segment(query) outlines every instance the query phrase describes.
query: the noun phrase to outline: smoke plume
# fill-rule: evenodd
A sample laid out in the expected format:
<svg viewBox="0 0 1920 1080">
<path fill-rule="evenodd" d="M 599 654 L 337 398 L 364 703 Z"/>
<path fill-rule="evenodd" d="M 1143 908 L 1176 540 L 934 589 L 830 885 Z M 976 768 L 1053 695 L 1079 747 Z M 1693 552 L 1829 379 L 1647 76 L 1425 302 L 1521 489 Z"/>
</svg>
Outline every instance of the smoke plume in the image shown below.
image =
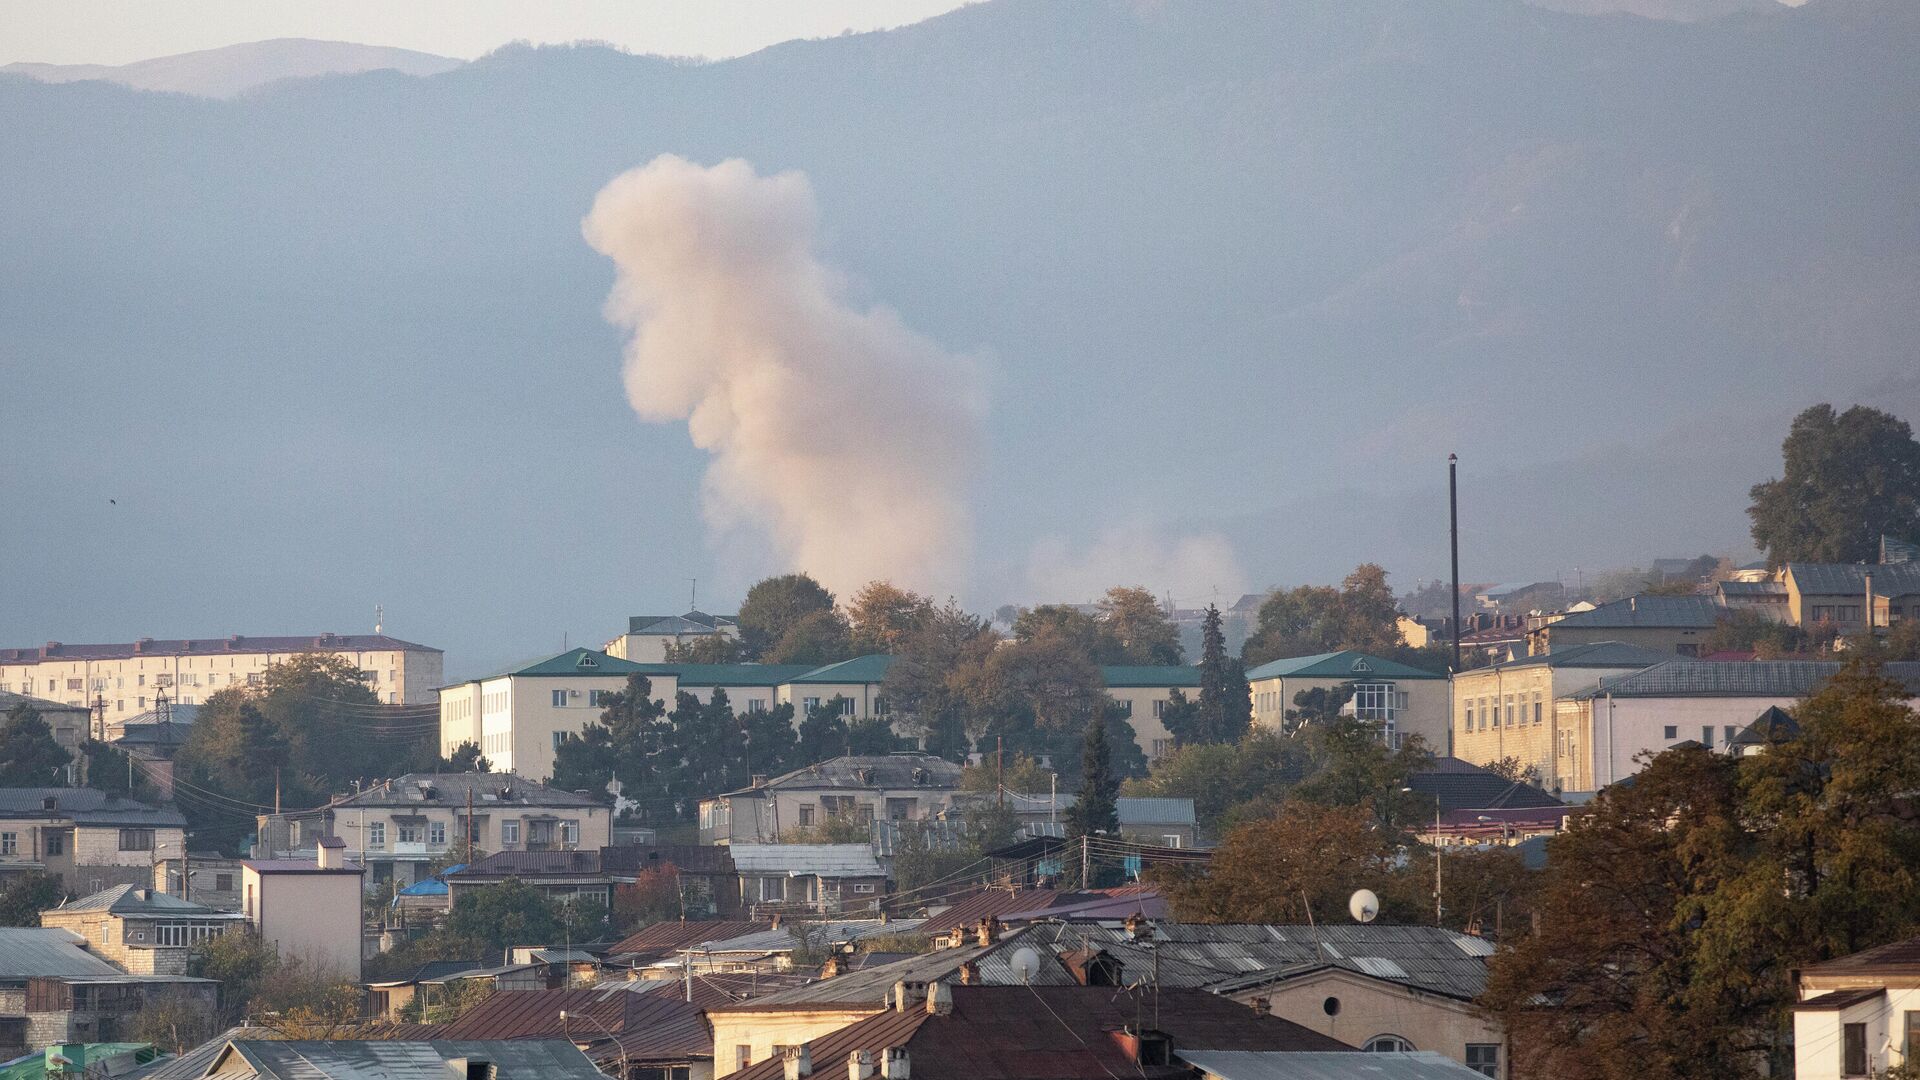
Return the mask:
<svg viewBox="0 0 1920 1080">
<path fill-rule="evenodd" d="M 969 483 L 980 450 L 985 378 L 974 360 L 948 353 L 883 308 L 857 309 L 844 298 L 838 275 L 814 256 L 817 209 L 808 180 L 797 171 L 762 177 L 740 159 L 706 168 L 667 154 L 614 179 L 599 192 L 582 228 L 587 242 L 616 263 L 617 278 L 604 310 L 609 320 L 633 332 L 625 354 L 624 383 L 633 410 L 650 422 L 686 421 L 693 443 L 712 456 L 702 489 L 707 524 L 717 532 L 758 529 L 790 567 L 807 570 L 842 595 L 877 577 L 938 595 L 961 587 L 970 553 Z"/>
<path fill-rule="evenodd" d="M 1092 600 L 1114 585 L 1144 585 L 1156 593 L 1172 593 L 1178 606 L 1198 607 L 1214 599 L 1224 606 L 1235 601 L 1246 588 L 1247 575 L 1227 538 L 1215 532 L 1175 535 L 1147 522 L 1107 529 L 1086 551 L 1078 551 L 1062 536 L 1048 536 L 1035 543 L 1028 565 L 1028 594 L 1040 602 Z"/>
</svg>

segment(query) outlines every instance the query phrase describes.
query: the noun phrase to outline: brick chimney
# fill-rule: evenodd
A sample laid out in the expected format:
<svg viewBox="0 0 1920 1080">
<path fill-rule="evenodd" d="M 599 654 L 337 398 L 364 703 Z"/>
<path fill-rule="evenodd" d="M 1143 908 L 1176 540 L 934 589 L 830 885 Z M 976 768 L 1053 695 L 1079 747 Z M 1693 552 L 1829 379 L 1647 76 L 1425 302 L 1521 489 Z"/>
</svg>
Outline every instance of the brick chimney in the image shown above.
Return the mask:
<svg viewBox="0 0 1920 1080">
<path fill-rule="evenodd" d="M 865 1050 L 855 1050 L 849 1053 L 847 1061 L 848 1069 L 848 1080 L 872 1080 L 875 1073 L 875 1066 L 872 1052 Z"/>
<path fill-rule="evenodd" d="M 884 1049 L 882 1060 L 882 1080 L 910 1080 L 910 1056 L 906 1047 L 889 1047 Z"/>
<path fill-rule="evenodd" d="M 969 960 L 962 963 L 959 969 L 959 977 L 961 985 L 977 985 L 981 982 L 977 962 Z"/>
<path fill-rule="evenodd" d="M 784 1080 L 804 1080 L 812 1075 L 813 1070 L 811 1060 L 809 1043 L 785 1046 L 782 1053 Z"/>
<path fill-rule="evenodd" d="M 828 957 L 820 969 L 819 978 L 823 980 L 832 978 L 841 974 L 843 970 L 843 964 L 841 956 L 837 953 Z"/>
<path fill-rule="evenodd" d="M 953 999 L 951 989 L 946 983 L 936 981 L 928 985 L 926 1005 L 928 1014 L 939 1016 L 950 1015 L 953 1009 Z"/>
<path fill-rule="evenodd" d="M 992 945 L 998 935 L 1001 928 L 1000 922 L 995 916 L 989 915 L 982 918 L 976 928 L 975 936 L 977 945 L 984 947 Z"/>
<path fill-rule="evenodd" d="M 893 989 L 893 1002 L 895 1011 L 902 1013 L 910 1012 L 925 999 L 927 989 L 925 985 L 902 980 L 895 983 Z"/>
</svg>

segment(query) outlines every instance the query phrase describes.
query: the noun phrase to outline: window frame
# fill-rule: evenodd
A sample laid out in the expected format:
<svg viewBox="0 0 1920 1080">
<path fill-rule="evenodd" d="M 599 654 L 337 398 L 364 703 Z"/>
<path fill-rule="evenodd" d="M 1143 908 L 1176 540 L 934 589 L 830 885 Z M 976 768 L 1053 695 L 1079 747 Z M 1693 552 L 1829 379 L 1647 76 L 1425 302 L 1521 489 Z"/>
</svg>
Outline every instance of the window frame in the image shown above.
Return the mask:
<svg viewBox="0 0 1920 1080">
<path fill-rule="evenodd" d="M 1463 1058 L 1465 1067 L 1482 1075 L 1498 1079 L 1500 1075 L 1500 1055 L 1501 1043 L 1466 1043 Z M 1476 1057 L 1484 1059 L 1476 1061 Z"/>
</svg>

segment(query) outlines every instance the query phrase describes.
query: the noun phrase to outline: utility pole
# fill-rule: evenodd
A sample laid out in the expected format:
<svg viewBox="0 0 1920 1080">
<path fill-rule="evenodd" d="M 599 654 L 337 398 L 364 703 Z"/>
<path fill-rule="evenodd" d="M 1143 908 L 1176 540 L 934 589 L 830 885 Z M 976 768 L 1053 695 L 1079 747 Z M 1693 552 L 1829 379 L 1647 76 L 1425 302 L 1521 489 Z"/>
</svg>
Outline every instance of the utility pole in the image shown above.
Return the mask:
<svg viewBox="0 0 1920 1080">
<path fill-rule="evenodd" d="M 1443 927 L 1443 908 L 1442 855 L 1443 851 L 1440 832 L 1441 812 L 1440 804 L 1436 796 L 1434 839 L 1435 865 L 1435 899 L 1436 927 Z"/>
<path fill-rule="evenodd" d="M 996 786 L 999 808 L 1004 811 L 1005 803 L 1004 772 L 1004 742 L 1003 737 L 996 737 Z"/>
<path fill-rule="evenodd" d="M 463 855 L 469 865 L 475 861 L 473 848 L 474 841 L 473 789 L 470 783 L 466 793 L 466 849 Z"/>
<path fill-rule="evenodd" d="M 97 691 L 94 706 L 95 717 L 98 725 L 98 732 L 97 739 L 105 743 L 106 729 L 105 702 L 103 694 Z"/>
<path fill-rule="evenodd" d="M 1090 863 L 1088 842 L 1089 838 L 1087 834 L 1082 835 L 1082 875 L 1080 885 L 1081 890 L 1089 888 L 1090 876 Z"/>
<path fill-rule="evenodd" d="M 1450 453 L 1448 458 L 1449 481 L 1450 536 L 1451 542 L 1453 654 L 1452 658 L 1453 672 L 1461 671 L 1461 634 L 1458 521 L 1457 504 L 1457 454 Z"/>
</svg>

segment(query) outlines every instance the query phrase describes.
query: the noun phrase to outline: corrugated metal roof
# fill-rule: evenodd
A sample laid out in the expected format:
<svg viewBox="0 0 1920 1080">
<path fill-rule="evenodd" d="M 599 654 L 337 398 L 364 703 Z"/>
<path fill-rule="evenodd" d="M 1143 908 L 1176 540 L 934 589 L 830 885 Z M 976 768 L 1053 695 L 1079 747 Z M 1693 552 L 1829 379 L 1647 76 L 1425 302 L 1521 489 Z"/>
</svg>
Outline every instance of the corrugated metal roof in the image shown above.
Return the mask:
<svg viewBox="0 0 1920 1080">
<path fill-rule="evenodd" d="M 622 1049 L 631 1059 L 649 1061 L 682 1061 L 713 1056 L 712 1035 L 699 1004 L 687 1002 L 679 993 L 631 993 L 619 982 L 589 989 L 501 991 L 488 996 L 443 1029 L 445 1039 L 520 1039 L 541 1037 L 603 1042 L 603 1031 L 612 1033 L 618 1041 L 606 1040 L 604 1050 L 589 1051 L 594 1058 L 618 1057 Z M 564 1024 L 558 1016 L 562 1010 L 570 1015 Z"/>
<path fill-rule="evenodd" d="M 345 807 L 464 807 L 470 794 L 477 810 L 502 805 L 550 806 L 576 808 L 605 807 L 608 800 L 585 796 L 525 779 L 510 773 L 470 773 L 409 773 L 351 795 L 336 798 L 326 809 L 332 811 Z"/>
<path fill-rule="evenodd" d="M 67 912 L 106 911 L 120 915 L 145 915 L 202 918 L 242 918 L 239 914 L 218 912 L 211 908 L 144 887 L 123 883 L 60 905 L 56 910 Z"/>
<path fill-rule="evenodd" d="M 1008 934 L 1003 941 L 984 947 L 976 945 L 944 949 L 813 981 L 805 985 L 762 996 L 724 1010 L 731 1012 L 782 1011 L 825 1006 L 863 1006 L 884 1007 L 896 982 L 925 983 L 947 980 L 956 974 L 963 963 L 976 960 L 989 951 L 1004 946 L 1010 949 L 1025 931 Z"/>
<path fill-rule="evenodd" d="M 1198 687 L 1200 683 L 1200 669 L 1194 665 L 1107 665 L 1100 669 L 1105 686 L 1112 688 Z"/>
<path fill-rule="evenodd" d="M 610 951 L 612 955 L 631 954 L 641 959 L 667 955 L 708 942 L 738 937 L 772 929 L 769 921 L 745 921 L 707 920 L 656 923 L 633 934 L 614 945 Z"/>
<path fill-rule="evenodd" d="M 1193 825 L 1196 820 L 1193 798 L 1143 797 L 1118 797 L 1115 801 L 1120 825 Z"/>
<path fill-rule="evenodd" d="M 1560 808 L 1564 803 L 1538 787 L 1510 780 L 1482 767 L 1453 758 L 1442 758 L 1434 760 L 1433 767 L 1409 774 L 1407 785 L 1417 792 L 1435 798 L 1441 811 L 1537 808 Z"/>
<path fill-rule="evenodd" d="M 882 682 L 893 658 L 885 654 L 871 654 L 820 667 L 791 679 L 793 684 L 835 684 L 878 683 Z"/>
<path fill-rule="evenodd" d="M 1205 1075 L 1223 1080 L 1479 1080 L 1483 1075 L 1433 1051 L 1354 1054 L 1338 1052 L 1274 1052 L 1183 1050 L 1176 1046 L 1175 1055 L 1200 1069 Z"/>
<path fill-rule="evenodd" d="M 1351 679 L 1381 678 L 1404 679 L 1447 679 L 1445 675 L 1354 650 L 1333 652 L 1272 660 L 1245 673 L 1249 681 L 1273 678 L 1328 678 Z"/>
<path fill-rule="evenodd" d="M 530 1039 L 522 1040 L 453 1041 L 301 1040 L 293 1041 L 237 1040 L 228 1049 L 246 1062 L 259 1077 L 277 1080 L 392 1080 L 399 1077 L 441 1077 L 448 1074 L 447 1062 L 457 1058 L 480 1059 L 493 1065 L 500 1080 L 603 1080 L 597 1067 L 571 1043 L 562 1039 Z"/>
<path fill-rule="evenodd" d="M 271 1038 L 274 1034 L 270 1028 L 242 1025 L 230 1028 L 183 1054 L 162 1060 L 145 1069 L 122 1075 L 121 1080 L 200 1080 L 214 1061 L 231 1042 L 255 1038 Z"/>
<path fill-rule="evenodd" d="M 1527 657 L 1461 673 L 1465 675 L 1539 667 L 1568 668 L 1615 668 L 1630 669 L 1643 668 L 1672 659 L 1675 654 L 1648 649 L 1616 641 L 1604 641 L 1560 648 L 1550 653 Z"/>
<path fill-rule="evenodd" d="M 1603 604 L 1593 610 L 1570 614 L 1546 627 L 1550 631 L 1557 628 L 1670 628 L 1711 629 L 1725 613 L 1713 597 L 1701 595 L 1668 596 L 1640 595 Z"/>
<path fill-rule="evenodd" d="M 881 935 L 912 932 L 921 925 L 923 921 L 913 919 L 884 921 L 872 919 L 805 922 L 802 926 L 813 947 L 843 944 Z M 766 954 L 789 951 L 799 945 L 792 931 L 792 923 L 781 927 L 701 944 L 699 950 L 720 953 Z"/>
<path fill-rule="evenodd" d="M 1245 1005 L 1211 994 L 1171 989 L 1158 992 L 1149 1005 L 1144 996 L 1111 987 L 1063 986 L 953 986 L 951 1013 L 931 1015 L 925 1008 L 881 1012 L 807 1044 L 817 1075 L 833 1069 L 857 1049 L 878 1055 L 890 1046 L 907 1049 L 914 1080 L 1105 1080 L 1124 1075 L 1156 1080 L 1187 1075 L 1186 1065 L 1139 1065 L 1109 1033 L 1136 1022 L 1143 1009 L 1150 1009 L 1175 1046 L 1214 1049 L 1356 1052 L 1341 1042 L 1275 1016 L 1252 1013 Z M 775 1056 L 734 1074 L 735 1080 L 782 1080 L 784 1063 Z"/>
<path fill-rule="evenodd" d="M 732 844 L 730 848 L 735 868 L 742 875 L 772 875 L 838 877 L 876 877 L 885 875 L 868 844 Z"/>
<path fill-rule="evenodd" d="M 147 827 L 185 827 L 185 818 L 173 809 L 156 807 L 95 789 L 84 788 L 0 788 L 0 817 L 23 818 L 40 818 L 52 814 L 72 821 L 77 825 L 123 825 Z M 49 798 L 55 802 L 54 810 L 49 811 L 44 805 Z"/>
<path fill-rule="evenodd" d="M 1577 700 L 1617 697 L 1671 697 L 1678 696 L 1800 698 L 1816 692 L 1823 683 L 1839 671 L 1841 663 L 1830 661 L 1766 661 L 1720 662 L 1681 659 L 1669 661 L 1620 678 L 1603 680 L 1599 685 L 1568 696 Z M 1920 697 L 1920 662 L 1895 662 L 1882 665 L 1881 674 L 1903 684 L 1911 696 Z"/>
<path fill-rule="evenodd" d="M 123 974 L 120 969 L 83 949 L 80 935 L 65 929 L 0 927 L 0 983 L 21 982 L 28 978 L 52 976 L 69 977 L 111 976 Z"/>
<path fill-rule="evenodd" d="M 780 775 L 759 786 L 729 793 L 735 797 L 773 789 L 792 790 L 837 789 L 918 789 L 943 790 L 958 787 L 962 767 L 940 757 L 916 752 L 902 752 L 882 755 L 852 755 L 836 757 Z"/>
<path fill-rule="evenodd" d="M 1864 596 L 1867 575 L 1872 575 L 1875 594 L 1882 596 L 1896 596 L 1920 593 L 1920 563 L 1905 562 L 1889 564 L 1847 564 L 1787 563 L 1786 571 L 1802 594 Z"/>
<path fill-rule="evenodd" d="M 137 643 L 80 644 L 54 643 L 35 648 L 0 649 L 0 663 L 32 663 L 45 660 L 114 659 L 169 656 L 327 651 L 418 651 L 438 653 L 442 650 L 382 635 L 350 635 L 323 634 L 312 636 L 236 636 L 207 639 L 144 639 Z"/>
</svg>

